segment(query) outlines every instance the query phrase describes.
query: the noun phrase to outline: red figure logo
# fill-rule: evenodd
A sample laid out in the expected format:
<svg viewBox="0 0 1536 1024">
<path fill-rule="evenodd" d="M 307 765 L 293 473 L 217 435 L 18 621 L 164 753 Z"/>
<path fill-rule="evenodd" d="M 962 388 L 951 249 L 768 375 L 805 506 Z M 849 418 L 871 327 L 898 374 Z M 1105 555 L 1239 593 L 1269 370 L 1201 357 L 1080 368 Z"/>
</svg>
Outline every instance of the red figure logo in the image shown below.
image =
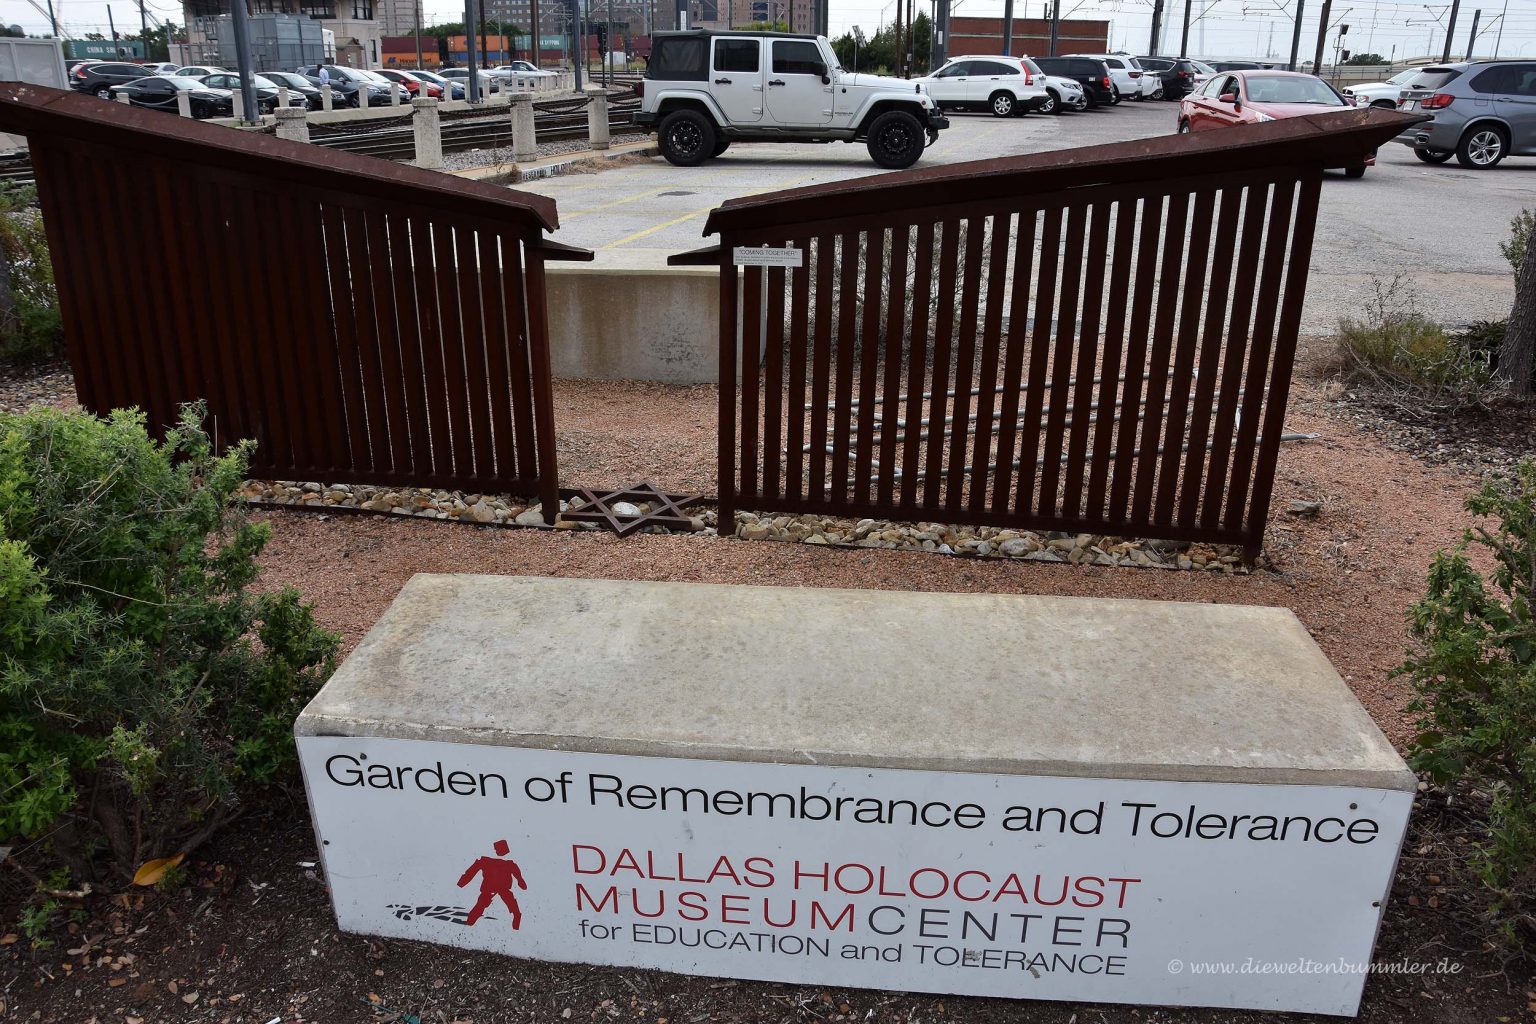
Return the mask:
<svg viewBox="0 0 1536 1024">
<path fill-rule="evenodd" d="M 479 896 L 465 921 L 466 926 L 474 926 L 496 897 L 500 897 L 511 914 L 512 930 L 520 928 L 521 912 L 512 890 L 513 881 L 524 891 L 527 886 L 516 862 L 507 857 L 510 847 L 505 839 L 494 842 L 495 857 L 483 856 L 472 863 L 457 882 L 458 887 L 464 888 L 477 873 L 482 877 Z"/>
</svg>

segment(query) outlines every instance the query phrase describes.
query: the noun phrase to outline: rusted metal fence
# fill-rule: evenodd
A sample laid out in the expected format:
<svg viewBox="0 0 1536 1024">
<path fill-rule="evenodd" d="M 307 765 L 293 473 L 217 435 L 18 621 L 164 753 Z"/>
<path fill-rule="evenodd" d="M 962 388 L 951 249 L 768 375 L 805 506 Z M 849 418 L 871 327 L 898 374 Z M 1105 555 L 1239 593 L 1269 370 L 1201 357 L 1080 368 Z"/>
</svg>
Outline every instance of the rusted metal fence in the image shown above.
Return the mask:
<svg viewBox="0 0 1536 1024">
<path fill-rule="evenodd" d="M 553 200 L 424 171 L 33 86 L 0 85 L 0 129 L 28 137 L 54 266 L 67 343 L 81 405 L 94 412 L 138 405 L 156 430 L 174 422 L 179 403 L 206 398 L 219 441 L 257 440 L 252 473 L 286 479 L 432 486 L 538 494 L 551 521 L 559 504 L 543 266 L 548 259 L 590 259 L 592 255 L 544 239 L 557 226 Z"/>
<path fill-rule="evenodd" d="M 704 233 L 720 233 L 720 246 L 674 257 L 673 262 L 720 266 L 721 369 L 719 483 L 722 530 L 737 509 L 995 525 L 1235 543 L 1255 554 L 1261 544 L 1284 415 L 1324 170 L 1358 163 L 1413 119 L 1403 114 L 1361 110 L 1229 130 L 927 169 L 734 200 L 712 212 Z M 793 248 L 778 259 L 799 265 L 742 268 L 739 247 Z"/>
</svg>

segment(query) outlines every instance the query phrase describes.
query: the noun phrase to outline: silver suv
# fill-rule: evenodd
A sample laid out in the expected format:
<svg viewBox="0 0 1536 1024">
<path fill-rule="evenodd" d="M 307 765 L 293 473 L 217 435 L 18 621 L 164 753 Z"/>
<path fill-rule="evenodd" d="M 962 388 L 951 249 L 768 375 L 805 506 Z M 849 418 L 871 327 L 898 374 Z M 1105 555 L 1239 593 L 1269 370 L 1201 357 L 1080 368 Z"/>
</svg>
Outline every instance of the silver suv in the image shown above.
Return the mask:
<svg viewBox="0 0 1536 1024">
<path fill-rule="evenodd" d="M 1490 169 L 1508 156 L 1536 156 L 1536 61 L 1510 60 L 1447 64 L 1423 68 L 1403 86 L 1397 107 L 1404 112 L 1431 114 L 1432 120 L 1410 126 L 1396 141 L 1412 147 L 1417 157 L 1428 163 L 1443 163 L 1454 155 L 1463 168 Z"/>
</svg>

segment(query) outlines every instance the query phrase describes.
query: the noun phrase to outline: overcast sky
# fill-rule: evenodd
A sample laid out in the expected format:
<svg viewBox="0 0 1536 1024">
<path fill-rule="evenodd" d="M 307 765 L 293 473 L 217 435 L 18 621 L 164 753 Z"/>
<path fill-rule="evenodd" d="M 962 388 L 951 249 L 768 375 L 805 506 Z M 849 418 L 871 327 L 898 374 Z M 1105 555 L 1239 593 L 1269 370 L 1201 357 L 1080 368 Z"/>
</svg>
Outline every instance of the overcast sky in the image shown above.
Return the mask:
<svg viewBox="0 0 1536 1024">
<path fill-rule="evenodd" d="M 1443 48 L 1451 3 L 1425 3 L 1406 0 L 1334 0 L 1329 25 L 1347 24 L 1346 48 L 1359 52 L 1377 52 L 1389 57 L 1439 55 Z M 1191 0 L 1190 55 L 1212 58 L 1288 55 L 1296 0 L 1288 0 L 1283 11 L 1278 0 Z M 1477 56 L 1509 56 L 1536 56 L 1536 0 L 1507 0 L 1489 0 L 1463 0 L 1456 26 L 1453 56 L 1465 53 L 1476 5 L 1483 2 L 1476 46 Z M 1063 16 L 1109 19 L 1112 48 L 1143 53 L 1149 41 L 1152 0 L 1064 0 Z M 891 17 L 895 0 L 831 0 L 830 25 L 835 36 L 855 24 L 870 32 Z M 109 5 L 99 0 L 53 0 L 64 32 L 75 35 L 107 30 Z M 47 31 L 47 15 L 33 8 L 29 0 L 0 0 L 0 18 L 33 34 Z M 1314 50 L 1321 0 L 1306 0 L 1301 52 L 1309 56 Z M 1163 51 L 1177 51 L 1183 8 L 1182 0 L 1169 0 Z M 122 0 L 109 4 L 119 30 L 137 31 L 139 20 L 137 0 Z M 1000 16 L 1003 0 L 960 0 L 953 9 L 955 15 Z M 424 0 L 428 21 L 451 21 L 463 18 L 463 7 L 450 0 Z M 181 8 L 172 0 L 144 0 L 149 15 L 181 21 Z M 1041 16 L 1042 0 L 1017 0 L 1016 15 Z M 917 0 L 920 9 L 932 12 L 932 0 Z M 34 0 L 46 12 L 47 0 Z M 1330 54 L 1335 33 L 1330 32 Z"/>
</svg>

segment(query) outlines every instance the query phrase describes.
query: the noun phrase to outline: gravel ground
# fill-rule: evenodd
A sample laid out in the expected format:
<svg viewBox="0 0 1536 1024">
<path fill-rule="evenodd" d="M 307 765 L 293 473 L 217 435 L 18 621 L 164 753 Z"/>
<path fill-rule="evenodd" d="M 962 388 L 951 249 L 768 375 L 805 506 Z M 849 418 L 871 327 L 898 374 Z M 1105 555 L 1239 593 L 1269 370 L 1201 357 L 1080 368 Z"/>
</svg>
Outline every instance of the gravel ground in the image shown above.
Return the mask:
<svg viewBox="0 0 1536 1024">
<path fill-rule="evenodd" d="M 488 166 L 505 165 L 510 169 L 515 163 L 512 148 L 508 146 L 454 152 L 444 154 L 445 169 L 452 171 L 469 169 Z M 562 155 L 589 152 L 589 140 L 585 138 L 545 141 L 537 144 L 538 158 L 543 159 Z M 639 134 L 616 131 L 611 135 L 614 142 L 634 141 L 639 138 Z"/>
<path fill-rule="evenodd" d="M 22 412 L 36 404 L 70 409 L 76 405 L 72 373 L 65 363 L 45 363 L 26 366 L 0 366 L 0 413 Z"/>
</svg>

